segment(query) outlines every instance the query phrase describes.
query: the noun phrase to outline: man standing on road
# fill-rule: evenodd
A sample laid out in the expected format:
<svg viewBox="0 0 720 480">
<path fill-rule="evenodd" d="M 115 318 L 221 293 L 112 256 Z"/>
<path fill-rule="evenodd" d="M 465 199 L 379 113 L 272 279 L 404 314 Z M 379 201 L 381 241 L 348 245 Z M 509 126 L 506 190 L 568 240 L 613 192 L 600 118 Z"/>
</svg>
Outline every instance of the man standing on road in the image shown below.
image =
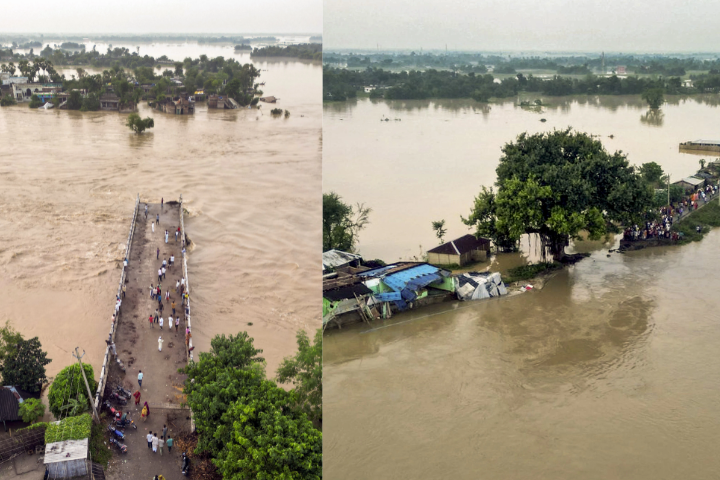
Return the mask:
<svg viewBox="0 0 720 480">
<path fill-rule="evenodd" d="M 162 349 L 163 340 L 161 335 L 158 340 L 158 348 L 161 353 Z"/>
<path fill-rule="evenodd" d="M 177 280 L 176 285 L 176 293 L 179 293 L 180 282 L 181 281 Z"/>
<path fill-rule="evenodd" d="M 138 406 L 140 401 L 141 395 L 141 393 L 138 389 L 133 395 L 133 396 L 135 399 L 135 405 Z"/>
<path fill-rule="evenodd" d="M 152 449 L 155 454 L 157 451 L 158 445 L 159 441 L 158 443 L 157 433 L 155 433 L 152 439 Z"/>
<path fill-rule="evenodd" d="M 159 311 L 156 307 L 154 318 L 154 323 L 157 323 L 159 318 Z"/>
<path fill-rule="evenodd" d="M 148 206 L 149 205 L 145 204 L 145 217 L 147 220 L 148 210 Z"/>
<path fill-rule="evenodd" d="M 163 329 L 163 325 L 164 321 L 162 317 L 160 317 L 159 320 L 159 325 L 161 330 Z"/>
<path fill-rule="evenodd" d="M 141 370 L 140 369 L 138 376 L 138 382 L 140 387 L 142 386 L 143 374 Z"/>
<path fill-rule="evenodd" d="M 163 452 L 164 441 L 161 437 L 159 440 L 158 438 L 158 446 L 160 455 L 162 456 Z"/>
<path fill-rule="evenodd" d="M 164 279 L 166 275 L 166 268 L 164 267 L 163 266 L 161 270 L 162 278 Z"/>
<path fill-rule="evenodd" d="M 162 438 L 167 438 L 168 428 L 165 424 L 163 425 Z"/>
<path fill-rule="evenodd" d="M 168 236 L 169 234 L 167 230 L 165 232 L 165 242 L 167 245 L 168 241 Z"/>
<path fill-rule="evenodd" d="M 159 248 L 157 248 L 157 255 L 156 259 L 159 259 Z"/>
<path fill-rule="evenodd" d="M 159 226 L 159 214 L 157 214 L 156 217 L 156 222 Z"/>
<path fill-rule="evenodd" d="M 175 322 L 176 333 L 177 333 L 179 328 L 180 318 L 178 315 Z"/>
<path fill-rule="evenodd" d="M 148 448 L 152 448 L 153 435 L 151 431 L 147 434 L 146 438 L 148 443 Z"/>
<path fill-rule="evenodd" d="M 174 301 L 171 304 L 172 312 L 174 316 L 176 312 L 176 305 Z"/>
<path fill-rule="evenodd" d="M 159 269 L 158 272 L 158 281 L 161 282 L 162 280 L 162 276 L 163 274 L 162 269 Z"/>
<path fill-rule="evenodd" d="M 126 285 L 127 284 L 123 283 L 122 288 L 122 298 L 124 299 L 126 295 Z"/>
<path fill-rule="evenodd" d="M 173 440 L 172 438 L 168 438 L 166 441 L 166 444 L 168 448 L 168 454 L 172 453 L 171 452 L 171 449 L 173 445 Z"/>
<path fill-rule="evenodd" d="M 149 321 L 151 328 L 154 328 L 154 318 L 152 314 L 149 317 Z"/>
</svg>

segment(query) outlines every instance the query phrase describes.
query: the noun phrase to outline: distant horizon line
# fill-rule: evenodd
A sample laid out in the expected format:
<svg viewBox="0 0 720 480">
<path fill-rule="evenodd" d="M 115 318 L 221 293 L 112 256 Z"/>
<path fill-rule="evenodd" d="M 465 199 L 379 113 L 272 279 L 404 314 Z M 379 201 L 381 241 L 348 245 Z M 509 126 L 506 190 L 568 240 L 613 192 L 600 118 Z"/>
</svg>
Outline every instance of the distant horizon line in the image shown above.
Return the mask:
<svg viewBox="0 0 720 480">
<path fill-rule="evenodd" d="M 0 32 L 0 35 L 40 35 L 44 36 L 55 35 L 103 35 L 107 36 L 114 35 L 140 36 L 145 35 L 157 35 L 180 36 L 184 35 L 191 36 L 217 36 L 240 35 L 283 35 L 322 36 L 322 33 L 296 32 L 249 32 L 231 33 L 225 32 L 221 33 L 199 32 L 183 32 L 179 33 L 165 32 L 144 32 L 140 33 L 122 32 L 47 32 Z"/>
<path fill-rule="evenodd" d="M 636 54 L 641 55 L 664 55 L 671 54 L 694 55 L 720 55 L 720 51 L 669 50 L 657 51 L 589 50 L 562 50 L 544 49 L 540 50 L 530 49 L 497 50 L 469 49 L 458 50 L 439 48 L 380 48 L 382 49 L 362 47 L 364 48 L 358 48 L 342 47 L 344 48 L 324 48 L 322 53 L 352 53 L 354 52 L 362 54 L 367 53 L 396 53 L 413 52 L 442 53 L 470 53 L 493 54 L 515 54 L 519 53 L 534 54 L 550 53 L 553 54 L 569 54 L 567 55 L 580 54 L 615 55 L 619 54 L 626 55 Z"/>
</svg>

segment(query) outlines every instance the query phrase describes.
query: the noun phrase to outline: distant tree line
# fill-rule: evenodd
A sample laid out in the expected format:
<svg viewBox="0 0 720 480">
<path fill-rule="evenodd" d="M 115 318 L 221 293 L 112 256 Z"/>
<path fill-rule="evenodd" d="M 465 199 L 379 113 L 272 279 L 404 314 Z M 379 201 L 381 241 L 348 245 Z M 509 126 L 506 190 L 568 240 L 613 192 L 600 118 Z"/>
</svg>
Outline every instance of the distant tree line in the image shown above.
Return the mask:
<svg viewBox="0 0 720 480">
<path fill-rule="evenodd" d="M 251 56 L 254 57 L 287 57 L 312 60 L 322 60 L 322 44 L 316 43 L 310 43 L 304 44 L 282 46 L 269 46 L 253 49 Z"/>
<path fill-rule="evenodd" d="M 668 94 L 720 93 L 720 74 L 711 74 L 694 77 L 694 87 L 684 87 L 679 77 L 647 77 L 629 76 L 623 79 L 615 75 L 607 77 L 591 75 L 575 78 L 558 75 L 545 79 L 520 73 L 499 81 L 491 74 L 477 75 L 472 72 L 466 75 L 446 70 L 407 71 L 393 72 L 377 68 L 369 68 L 360 71 L 330 67 L 326 65 L 323 74 L 324 101 L 342 101 L 356 96 L 363 86 L 372 85 L 383 87 L 376 96 L 382 96 L 386 99 L 470 98 L 486 103 L 491 98 L 505 98 L 514 96 L 523 91 L 552 96 L 575 95 L 616 95 L 639 94 L 651 89 L 659 89 Z"/>
</svg>

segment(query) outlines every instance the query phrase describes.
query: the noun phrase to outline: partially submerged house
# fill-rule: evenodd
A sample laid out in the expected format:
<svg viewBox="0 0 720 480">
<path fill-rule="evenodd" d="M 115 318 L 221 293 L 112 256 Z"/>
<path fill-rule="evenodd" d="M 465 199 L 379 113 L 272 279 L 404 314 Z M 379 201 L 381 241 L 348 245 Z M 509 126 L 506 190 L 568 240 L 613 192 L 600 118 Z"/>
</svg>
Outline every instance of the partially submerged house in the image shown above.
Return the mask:
<svg viewBox="0 0 720 480">
<path fill-rule="evenodd" d="M 449 265 L 455 264 L 461 266 L 474 261 L 482 261 L 486 260 L 490 247 L 490 240 L 485 238 L 476 238 L 474 235 L 468 234 L 453 240 L 445 243 L 428 251 L 428 263 L 432 264 Z"/>
<path fill-rule="evenodd" d="M 100 110 L 110 110 L 119 111 L 120 98 L 116 95 L 112 93 L 106 93 L 101 95 L 99 99 L 100 103 Z"/>
<path fill-rule="evenodd" d="M 172 98 L 168 97 L 155 103 L 155 108 L 163 112 L 179 115 L 194 114 L 195 110 L 195 102 L 188 97 L 176 97 Z"/>
<path fill-rule="evenodd" d="M 276 97 L 272 96 L 268 96 L 266 97 L 262 97 L 258 100 L 267 103 L 276 103 L 277 100 Z"/>
<path fill-rule="evenodd" d="M 231 98 L 226 95 L 208 95 L 207 105 L 209 109 L 235 109 L 239 107 L 238 102 Z"/>
<path fill-rule="evenodd" d="M 357 273 L 357 275 L 366 279 L 365 284 L 374 293 L 373 298 L 376 302 L 391 302 L 396 309 L 401 311 L 412 307 L 416 301 L 433 295 L 444 296 L 454 291 L 454 284 L 450 276 L 450 272 L 426 263 L 412 262 L 401 262 Z"/>
</svg>

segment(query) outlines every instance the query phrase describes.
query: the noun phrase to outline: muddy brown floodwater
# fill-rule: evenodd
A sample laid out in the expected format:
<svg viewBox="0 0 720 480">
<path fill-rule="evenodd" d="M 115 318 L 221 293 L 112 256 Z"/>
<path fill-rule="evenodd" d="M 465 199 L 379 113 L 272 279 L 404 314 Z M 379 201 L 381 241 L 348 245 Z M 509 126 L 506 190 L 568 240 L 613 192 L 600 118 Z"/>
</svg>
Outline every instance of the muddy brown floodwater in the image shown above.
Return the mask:
<svg viewBox="0 0 720 480">
<path fill-rule="evenodd" d="M 322 71 L 318 63 L 281 61 L 255 63 L 262 71 L 265 93 L 281 98 L 278 107 L 292 111 L 290 118 L 273 119 L 254 110 L 210 111 L 200 102 L 194 116 L 175 116 L 153 111 L 143 103 L 139 114 L 155 118 L 155 128 L 137 137 L 124 124 L 126 116 L 111 112 L 80 112 L 56 110 L 30 110 L 26 104 L 0 109 L 0 322 L 8 320 L 27 337 L 38 335 L 53 362 L 48 367 L 49 377 L 74 360 L 69 352 L 76 346 L 85 349 L 98 374 L 102 359 L 136 193 L 148 201 L 177 200 L 182 193 L 187 211 L 185 227 L 194 244 L 188 262 L 193 299 L 193 338 L 198 350 L 207 350 L 213 335 L 247 330 L 268 361 L 268 372 L 271 376 L 282 358 L 295 352 L 295 331 L 319 327 L 320 279 L 316 273 L 320 258 L 321 127 L 322 123 L 321 93 Z M 168 50 L 168 56 L 180 59 L 201 54 L 233 56 L 232 49 L 192 46 Z M 239 61 L 248 62 L 250 57 L 237 55 Z"/>
<path fill-rule="evenodd" d="M 326 332 L 324 344 L 324 477 L 328 479 L 501 479 L 714 478 L 720 466 L 714 443 L 720 427 L 720 364 L 716 360 L 720 334 L 719 309 L 720 230 L 714 230 L 697 244 L 607 255 L 619 242 L 577 242 L 572 249 L 591 252 L 591 256 L 553 277 L 542 290 L 474 303 L 447 303 L 400 314 L 385 322 Z M 628 151 L 633 162 L 657 161 L 676 178 L 694 172 L 701 157 L 678 154 L 677 142 L 706 135 L 718 119 L 717 103 L 689 100 L 665 106 L 662 127 L 643 122 L 644 108 L 630 100 L 606 99 L 596 102 L 555 99 L 561 105 L 541 115 L 549 120 L 541 129 L 540 116 L 506 104 L 494 105 L 487 111 L 466 102 L 367 104 L 325 107 L 324 191 L 334 190 L 351 202 L 361 201 L 373 208 L 370 227 L 361 233 L 360 251 L 368 257 L 397 258 L 417 254 L 418 244 L 432 244 L 431 221 L 446 217 L 452 230 L 448 237 L 465 232 L 457 216 L 466 213 L 480 184 L 492 184 L 500 146 L 521 132 L 571 125 L 602 136 L 607 148 Z M 496 263 L 500 267 L 522 262 L 512 254 Z M 403 120 L 379 123 L 383 113 Z M 377 181 L 377 167 L 390 184 Z M 351 139 L 366 134 L 362 143 Z"/>
</svg>

